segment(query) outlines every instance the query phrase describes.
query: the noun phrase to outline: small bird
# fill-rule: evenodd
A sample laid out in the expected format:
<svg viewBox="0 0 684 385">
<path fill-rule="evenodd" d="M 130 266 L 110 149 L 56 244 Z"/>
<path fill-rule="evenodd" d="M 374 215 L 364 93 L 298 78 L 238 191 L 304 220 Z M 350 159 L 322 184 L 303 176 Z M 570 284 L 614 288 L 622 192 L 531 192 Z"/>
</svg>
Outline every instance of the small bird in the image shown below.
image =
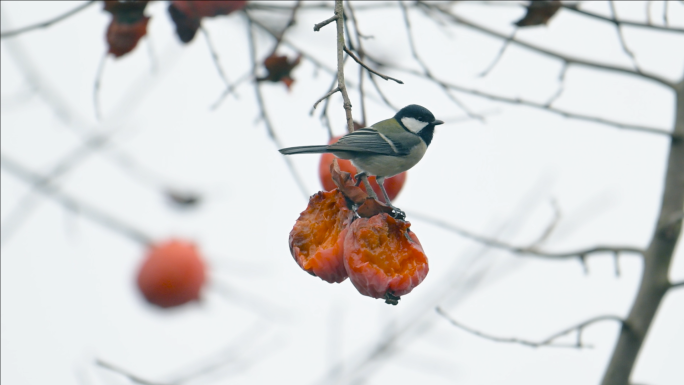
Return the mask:
<svg viewBox="0 0 684 385">
<path fill-rule="evenodd" d="M 278 150 L 285 155 L 315 153 L 331 153 L 339 158 L 350 160 L 360 173 L 354 177 L 357 181 L 374 175 L 388 205 L 397 211 L 401 211 L 393 206 L 384 187 L 384 180 L 407 170 L 411 168 L 421 160 L 433 138 L 435 126 L 443 124 L 442 120 L 436 120 L 433 114 L 427 109 L 421 106 L 413 104 L 401 109 L 391 118 L 376 123 L 369 127 L 359 129 L 342 137 L 335 143 L 328 145 L 291 147 Z"/>
</svg>

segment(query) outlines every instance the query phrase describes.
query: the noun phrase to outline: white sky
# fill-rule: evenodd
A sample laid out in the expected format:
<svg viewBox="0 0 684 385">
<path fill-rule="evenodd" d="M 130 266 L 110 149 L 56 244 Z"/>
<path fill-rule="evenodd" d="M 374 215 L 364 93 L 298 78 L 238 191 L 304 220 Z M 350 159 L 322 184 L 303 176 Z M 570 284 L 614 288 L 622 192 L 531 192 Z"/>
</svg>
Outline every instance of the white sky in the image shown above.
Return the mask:
<svg viewBox="0 0 684 385">
<path fill-rule="evenodd" d="M 471 109 L 486 115 L 486 122 L 470 120 L 434 85 L 400 72 L 390 73 L 407 84 L 380 83 L 395 105 L 422 104 L 443 121 L 425 158 L 409 174 L 403 191 L 394 203 L 405 210 L 430 259 L 430 273 L 422 284 L 394 307 L 360 295 L 348 281 L 333 286 L 302 272 L 289 255 L 287 233 L 307 203 L 258 117 L 252 85 L 245 83 L 215 111 L 208 109 L 224 89 L 201 33 L 187 47 L 178 43 L 163 2 L 150 4 L 149 40 L 120 60 L 107 59 L 100 92 L 103 121 L 96 121 L 91 95 L 109 18 L 99 4 L 49 28 L 1 41 L 1 153 L 45 174 L 82 144 L 82 133 L 115 132 L 110 146 L 89 154 L 59 182 L 62 190 L 160 239 L 176 236 L 196 241 L 211 265 L 212 284 L 205 290 L 203 302 L 165 312 L 149 307 L 135 289 L 134 278 L 144 252 L 141 246 L 38 195 L 34 208 L 1 249 L 1 380 L 3 384 L 127 384 L 131 381 L 92 364 L 97 357 L 153 381 L 171 381 L 206 365 L 222 363 L 221 369 L 189 382 L 195 384 L 329 383 L 532 384 L 590 384 L 599 382 L 617 337 L 618 325 L 607 321 L 586 329 L 583 340 L 594 349 L 531 348 L 487 341 L 453 327 L 433 310 L 438 305 L 465 324 L 497 336 L 538 340 L 588 318 L 605 314 L 626 315 L 635 292 L 642 265 L 636 256 L 620 258 L 621 277 L 615 278 L 612 257 L 590 257 L 586 276 L 578 260 L 546 261 L 490 249 L 414 217 L 412 213 L 432 216 L 482 234 L 525 246 L 537 238 L 554 216 L 550 200 L 556 199 L 563 215 L 544 247 L 556 252 L 603 244 L 645 246 L 651 235 L 661 196 L 667 140 L 662 137 L 563 118 L 553 114 L 459 95 Z M 476 77 L 495 57 L 501 42 L 460 27 L 438 28 L 417 11 L 411 13 L 419 51 L 438 77 L 500 94 L 543 102 L 557 91 L 560 62 L 512 46 L 487 78 Z M 626 122 L 668 129 L 673 125 L 673 93 L 652 81 L 571 66 L 557 107 Z M 328 135 L 317 117 L 308 116 L 312 105 L 330 86 L 331 76 L 305 60 L 293 73 L 296 81 L 290 93 L 282 84 L 264 84 L 263 93 L 276 130 L 284 146 L 325 143 Z M 684 374 L 684 289 L 666 295 L 632 375 L 635 383 L 680 384 Z M 613 27 L 562 10 L 548 26 L 518 31 L 518 38 L 598 61 L 630 66 Z M 399 7 L 378 11 L 357 11 L 367 50 L 384 60 L 418 69 L 410 54 Z M 625 36 L 643 68 L 674 80 L 684 73 L 684 36 L 626 27 Z M 245 21 L 239 14 L 205 21 L 228 77 L 233 81 L 250 70 Z M 335 66 L 333 27 L 314 34 L 312 25 L 331 16 L 328 10 L 302 12 L 287 38 L 331 67 Z M 2 2 L 2 31 L 48 19 L 76 6 L 72 2 Z M 523 13 L 522 7 L 462 4 L 453 10 L 505 33 Z M 207 200 L 195 211 L 180 211 L 170 207 L 158 190 L 160 180 L 177 188 L 201 191 Z M 26 184 L 2 170 L 1 220 L 4 227 L 13 208 L 30 190 Z M 292 157 L 310 195 L 319 190 L 317 155 Z M 368 119 L 371 124 L 394 114 L 369 90 Z M 620 2 L 619 16 L 645 22 L 645 2 Z M 331 99 L 331 121 L 337 134 L 345 132 L 341 97 Z M 684 254 L 680 245 L 671 270 L 671 280 L 684 280 Z M 684 4 L 670 2 L 670 23 L 684 28 Z M 272 40 L 259 32 L 259 55 L 263 58 L 272 48 Z M 608 3 L 595 2 L 583 9 L 609 15 Z M 653 20 L 661 24 L 663 2 L 653 2 Z M 355 82 L 359 67 L 349 61 L 347 77 Z M 137 173 L 121 164 L 124 157 L 140 165 Z M 353 113 L 358 116 L 358 92 L 352 92 Z M 282 26 L 287 15 L 267 19 Z"/>
</svg>

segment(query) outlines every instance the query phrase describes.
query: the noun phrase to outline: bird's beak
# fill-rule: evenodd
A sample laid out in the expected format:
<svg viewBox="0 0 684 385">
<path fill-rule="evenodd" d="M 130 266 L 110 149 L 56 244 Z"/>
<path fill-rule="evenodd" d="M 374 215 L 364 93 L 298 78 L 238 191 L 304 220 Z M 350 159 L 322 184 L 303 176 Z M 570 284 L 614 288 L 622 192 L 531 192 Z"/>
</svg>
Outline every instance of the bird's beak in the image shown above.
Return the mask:
<svg viewBox="0 0 684 385">
<path fill-rule="evenodd" d="M 444 122 L 440 120 L 435 120 L 433 123 L 435 126 L 438 125 L 444 124 Z"/>
</svg>

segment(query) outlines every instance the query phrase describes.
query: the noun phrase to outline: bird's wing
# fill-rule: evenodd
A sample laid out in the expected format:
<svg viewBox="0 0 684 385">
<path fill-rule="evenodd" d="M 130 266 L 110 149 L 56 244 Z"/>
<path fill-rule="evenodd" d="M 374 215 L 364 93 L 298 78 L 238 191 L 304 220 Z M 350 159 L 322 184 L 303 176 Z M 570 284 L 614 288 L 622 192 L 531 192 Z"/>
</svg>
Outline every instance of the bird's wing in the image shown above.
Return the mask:
<svg viewBox="0 0 684 385">
<path fill-rule="evenodd" d="M 395 156 L 407 155 L 409 152 L 414 140 L 410 140 L 404 145 L 390 139 L 376 130 L 371 128 L 363 128 L 344 136 L 335 143 L 328 146 L 328 150 L 332 152 L 338 151 L 372 154 Z M 404 139 L 402 143 L 406 142 Z"/>
</svg>

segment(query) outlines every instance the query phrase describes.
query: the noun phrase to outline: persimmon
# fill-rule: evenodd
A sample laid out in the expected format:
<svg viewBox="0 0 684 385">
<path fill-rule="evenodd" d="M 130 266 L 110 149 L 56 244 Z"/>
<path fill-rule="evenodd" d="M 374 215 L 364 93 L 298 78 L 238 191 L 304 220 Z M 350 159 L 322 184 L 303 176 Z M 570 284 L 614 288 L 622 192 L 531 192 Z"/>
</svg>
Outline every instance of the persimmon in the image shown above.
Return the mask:
<svg viewBox="0 0 684 385">
<path fill-rule="evenodd" d="M 196 245 L 190 242 L 174 239 L 154 244 L 150 247 L 138 273 L 137 281 L 138 287 L 147 301 L 152 304 L 164 308 L 179 306 L 199 298 L 201 289 L 206 279 L 205 264 L 197 249 Z"/>
<path fill-rule="evenodd" d="M 109 48 L 108 52 L 118 58 L 132 51 L 137 45 L 139 41 L 147 32 L 147 26 L 150 18 L 144 14 L 148 1 L 131 1 L 127 2 L 111 1 L 104 1 L 104 10 L 112 14 L 112 18 L 106 33 L 106 38 Z"/>
<path fill-rule="evenodd" d="M 291 254 L 299 266 L 306 271 L 330 283 L 340 283 L 348 277 L 343 262 L 343 246 L 347 227 L 353 219 L 353 212 L 348 208 L 344 196 L 337 190 L 326 192 L 319 192 L 311 197 L 306 210 L 301 213 L 290 233 L 289 242 Z"/>
<path fill-rule="evenodd" d="M 321 155 L 319 166 L 319 176 L 321 184 L 324 190 L 328 191 L 336 188 L 331 176 L 330 169 L 331 164 L 336 157 L 330 153 L 325 153 Z M 385 179 L 384 186 L 391 201 L 393 201 L 401 190 L 406 180 L 406 171 L 395 176 Z M 356 175 L 357 171 L 351 161 L 342 159 L 337 159 L 341 170 Z M 381 202 L 386 203 L 374 175 L 368 178 L 374 191 Z M 332 139 L 328 144 L 336 143 L 341 136 Z M 365 188 L 362 183 L 361 186 L 365 192 Z"/>
<path fill-rule="evenodd" d="M 247 1 L 228 1 L 224 0 L 204 1 L 199 1 L 175 0 L 170 2 L 168 9 L 171 18 L 176 27 L 176 31 L 179 38 L 183 43 L 187 43 L 193 40 L 201 25 L 201 19 L 205 17 L 213 17 L 221 15 L 226 15 L 246 7 Z"/>
<path fill-rule="evenodd" d="M 144 17 L 132 24 L 119 22 L 116 18 L 111 21 L 106 34 L 106 38 L 109 48 L 108 52 L 118 58 L 132 51 L 137 45 L 140 39 L 146 35 L 149 17 Z"/>
<path fill-rule="evenodd" d="M 360 218 L 355 220 L 347 230 L 344 243 L 344 264 L 352 283 L 361 294 L 375 298 L 384 298 L 386 302 L 396 305 L 399 297 L 410 292 L 423 281 L 429 271 L 427 258 L 417 237 L 414 233 L 409 231 L 410 223 L 395 219 L 386 213 L 382 213 L 369 218 Z"/>
</svg>

